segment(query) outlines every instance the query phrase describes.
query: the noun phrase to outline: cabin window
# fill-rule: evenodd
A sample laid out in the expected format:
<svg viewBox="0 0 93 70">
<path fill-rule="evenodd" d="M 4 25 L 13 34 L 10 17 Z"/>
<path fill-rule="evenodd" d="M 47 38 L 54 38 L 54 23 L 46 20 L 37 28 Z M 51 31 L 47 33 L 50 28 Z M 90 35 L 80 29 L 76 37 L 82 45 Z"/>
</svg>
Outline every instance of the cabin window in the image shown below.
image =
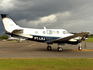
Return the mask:
<svg viewBox="0 0 93 70">
<path fill-rule="evenodd" d="M 47 32 L 48 34 L 52 34 L 52 30 L 48 30 Z"/>
<path fill-rule="evenodd" d="M 38 34 L 38 31 L 35 31 L 35 34 Z"/>
<path fill-rule="evenodd" d="M 55 31 L 53 31 L 53 34 L 55 34 Z"/>
<path fill-rule="evenodd" d="M 57 31 L 57 34 L 59 34 L 59 31 Z"/>
<path fill-rule="evenodd" d="M 43 31 L 43 34 L 45 34 L 45 31 Z"/>
</svg>

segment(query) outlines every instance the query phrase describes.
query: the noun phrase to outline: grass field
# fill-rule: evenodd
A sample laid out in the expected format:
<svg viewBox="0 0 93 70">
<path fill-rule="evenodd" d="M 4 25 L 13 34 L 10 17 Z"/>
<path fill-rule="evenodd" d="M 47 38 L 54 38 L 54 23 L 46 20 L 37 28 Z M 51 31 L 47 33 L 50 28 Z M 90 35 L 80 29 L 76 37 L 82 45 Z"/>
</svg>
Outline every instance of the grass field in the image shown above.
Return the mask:
<svg viewBox="0 0 93 70">
<path fill-rule="evenodd" d="M 85 41 L 89 42 L 93 42 L 93 38 L 89 38 Z"/>
<path fill-rule="evenodd" d="M 0 59 L 0 70 L 93 70 L 93 59 L 85 58 L 33 58 L 29 59 Z"/>
<path fill-rule="evenodd" d="M 0 59 L 0 70 L 93 70 L 93 58 L 36 58 L 22 59 L 14 59 L 8 58 L 10 59 Z M 93 42 L 93 38 L 88 38 L 89 39 L 85 41 L 89 42 Z"/>
</svg>

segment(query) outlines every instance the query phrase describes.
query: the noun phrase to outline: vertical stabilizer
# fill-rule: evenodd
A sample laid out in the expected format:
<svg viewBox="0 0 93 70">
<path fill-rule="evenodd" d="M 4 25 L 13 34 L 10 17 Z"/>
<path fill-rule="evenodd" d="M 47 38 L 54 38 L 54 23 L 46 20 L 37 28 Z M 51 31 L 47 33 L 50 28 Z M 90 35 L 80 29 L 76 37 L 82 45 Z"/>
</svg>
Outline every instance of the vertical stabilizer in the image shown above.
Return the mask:
<svg viewBox="0 0 93 70">
<path fill-rule="evenodd" d="M 12 18 L 7 14 L 1 14 L 1 17 L 6 31 L 11 33 L 12 31 L 16 29 L 20 29 L 20 28 Z"/>
</svg>

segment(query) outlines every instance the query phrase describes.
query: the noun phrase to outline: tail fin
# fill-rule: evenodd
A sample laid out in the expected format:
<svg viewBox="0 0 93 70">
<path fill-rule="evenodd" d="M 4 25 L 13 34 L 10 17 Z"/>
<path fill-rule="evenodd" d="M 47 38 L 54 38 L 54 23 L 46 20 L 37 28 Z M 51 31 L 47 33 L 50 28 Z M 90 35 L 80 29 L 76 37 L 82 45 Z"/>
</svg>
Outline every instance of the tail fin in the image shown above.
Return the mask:
<svg viewBox="0 0 93 70">
<path fill-rule="evenodd" d="M 16 29 L 20 29 L 20 28 L 12 18 L 7 14 L 1 14 L 2 20 L 6 31 L 11 33 L 12 31 Z"/>
</svg>

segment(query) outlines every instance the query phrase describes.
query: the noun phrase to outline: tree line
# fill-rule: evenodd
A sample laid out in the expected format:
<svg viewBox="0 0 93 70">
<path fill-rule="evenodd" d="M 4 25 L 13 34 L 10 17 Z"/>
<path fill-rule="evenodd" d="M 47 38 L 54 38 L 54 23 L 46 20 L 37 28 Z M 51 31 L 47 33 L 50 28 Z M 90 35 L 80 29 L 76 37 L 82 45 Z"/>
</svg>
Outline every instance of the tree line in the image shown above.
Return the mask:
<svg viewBox="0 0 93 70">
<path fill-rule="evenodd" d="M 0 39 L 8 39 L 8 37 L 5 33 L 4 35 L 0 36 Z"/>
</svg>

